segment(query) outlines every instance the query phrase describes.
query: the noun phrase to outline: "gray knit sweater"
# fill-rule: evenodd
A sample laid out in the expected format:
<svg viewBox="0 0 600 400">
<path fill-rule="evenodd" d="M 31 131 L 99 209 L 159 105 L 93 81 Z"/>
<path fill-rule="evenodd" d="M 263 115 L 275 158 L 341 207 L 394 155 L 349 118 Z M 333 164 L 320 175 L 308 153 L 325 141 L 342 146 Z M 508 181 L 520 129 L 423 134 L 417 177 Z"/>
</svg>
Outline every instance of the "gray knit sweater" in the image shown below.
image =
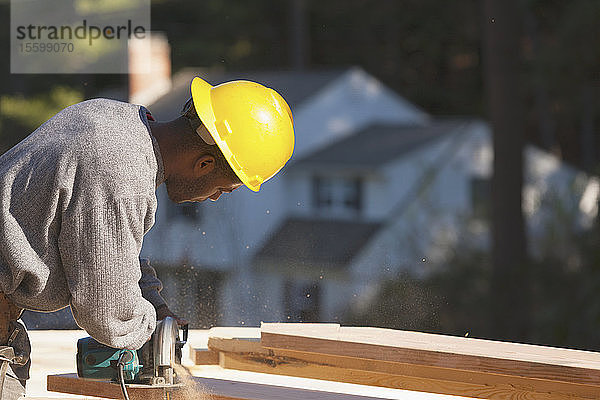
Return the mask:
<svg viewBox="0 0 600 400">
<path fill-rule="evenodd" d="M 145 109 L 139 106 L 105 99 L 94 99 L 70 106 L 50 119 L 17 145 L 0 157 L 0 290 L 8 295 L 17 305 L 31 310 L 50 311 L 71 305 L 76 322 L 98 341 L 114 347 L 136 349 L 146 342 L 155 328 L 156 313 L 154 307 L 165 303 L 158 293 L 162 286 L 150 264 L 138 260 L 143 237 L 153 224 L 157 204 L 155 189 L 163 182 L 163 166 L 156 140 L 151 136 Z"/>
</svg>

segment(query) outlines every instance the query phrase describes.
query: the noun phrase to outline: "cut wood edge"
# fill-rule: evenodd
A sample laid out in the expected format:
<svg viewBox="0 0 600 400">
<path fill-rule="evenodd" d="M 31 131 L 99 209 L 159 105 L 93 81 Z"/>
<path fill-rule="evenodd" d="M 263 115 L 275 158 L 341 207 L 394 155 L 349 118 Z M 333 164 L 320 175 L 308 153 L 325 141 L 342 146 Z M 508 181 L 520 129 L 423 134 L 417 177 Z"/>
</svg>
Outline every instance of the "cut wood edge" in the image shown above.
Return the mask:
<svg viewBox="0 0 600 400">
<path fill-rule="evenodd" d="M 263 347 L 258 339 L 250 338 L 231 338 L 209 337 L 208 342 L 208 349 L 215 351 L 222 351 L 236 353 L 247 353 L 251 352 L 258 353 L 268 353 L 268 350 Z"/>
<path fill-rule="evenodd" d="M 215 350 L 211 349 L 206 349 L 190 348 L 190 357 L 194 364 L 199 365 L 215 365 L 219 363 L 219 352 Z"/>
</svg>

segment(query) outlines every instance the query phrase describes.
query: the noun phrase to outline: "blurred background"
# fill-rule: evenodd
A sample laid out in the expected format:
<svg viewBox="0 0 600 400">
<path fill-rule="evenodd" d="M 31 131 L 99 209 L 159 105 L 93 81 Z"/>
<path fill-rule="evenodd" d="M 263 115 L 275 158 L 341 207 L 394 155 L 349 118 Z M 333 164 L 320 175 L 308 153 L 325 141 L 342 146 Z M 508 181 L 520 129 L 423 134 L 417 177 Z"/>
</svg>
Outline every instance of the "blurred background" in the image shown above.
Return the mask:
<svg viewBox="0 0 600 400">
<path fill-rule="evenodd" d="M 129 46 L 129 63 L 152 63 L 150 74 L 11 74 L 9 69 L 10 1 L 0 0 L 1 35 L 0 90 L 0 151 L 6 151 L 62 108 L 88 98 L 105 97 L 146 105 L 158 121 L 174 118 L 189 95 L 189 81 L 197 75 L 214 84 L 233 79 L 252 79 L 277 89 L 289 102 L 294 115 L 297 148 L 286 168 L 257 194 L 243 188 L 215 203 L 174 205 L 160 187 L 156 224 L 144 241 L 142 256 L 150 258 L 165 286 L 163 293 L 176 313 L 188 319 L 194 328 L 229 325 L 257 326 L 261 321 L 333 322 L 600 350 L 600 258 L 598 209 L 600 161 L 599 142 L 600 2 L 595 0 L 443 1 L 292 0 L 202 1 L 151 0 L 152 46 L 149 52 Z M 53 314 L 26 313 L 29 328 L 71 328 L 73 324 L 69 309 Z"/>
</svg>

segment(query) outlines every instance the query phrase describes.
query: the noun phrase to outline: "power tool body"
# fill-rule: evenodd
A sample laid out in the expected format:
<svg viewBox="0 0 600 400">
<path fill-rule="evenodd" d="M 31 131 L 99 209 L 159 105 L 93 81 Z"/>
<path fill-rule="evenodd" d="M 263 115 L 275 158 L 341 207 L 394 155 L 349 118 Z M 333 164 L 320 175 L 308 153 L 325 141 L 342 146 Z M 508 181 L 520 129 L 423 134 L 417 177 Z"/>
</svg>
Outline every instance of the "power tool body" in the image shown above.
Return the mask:
<svg viewBox="0 0 600 400">
<path fill-rule="evenodd" d="M 123 388 L 125 383 L 132 384 L 142 384 L 156 386 L 174 386 L 178 385 L 176 374 L 173 367 L 177 364 L 181 364 L 182 348 L 187 341 L 188 331 L 188 325 L 182 327 L 183 335 L 181 340 L 179 336 L 179 330 L 176 320 L 170 317 L 157 322 L 157 326 L 150 340 L 140 350 L 117 349 L 102 344 L 90 337 L 80 339 L 77 344 L 77 368 L 78 376 L 82 378 L 105 380 L 110 380 L 121 383 Z"/>
</svg>

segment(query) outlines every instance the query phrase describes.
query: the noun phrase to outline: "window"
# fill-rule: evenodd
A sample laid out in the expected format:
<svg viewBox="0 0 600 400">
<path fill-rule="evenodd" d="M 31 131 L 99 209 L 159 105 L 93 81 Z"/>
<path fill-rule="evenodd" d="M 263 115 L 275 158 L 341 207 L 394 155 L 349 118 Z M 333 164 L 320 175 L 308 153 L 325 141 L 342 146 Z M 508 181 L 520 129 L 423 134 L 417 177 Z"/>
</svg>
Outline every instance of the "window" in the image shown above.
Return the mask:
<svg viewBox="0 0 600 400">
<path fill-rule="evenodd" d="M 355 214 L 359 212 L 361 208 L 361 181 L 357 178 L 343 178 L 315 177 L 313 181 L 314 193 L 314 205 L 316 209 L 336 214 L 346 214 L 350 213 Z"/>
<path fill-rule="evenodd" d="M 477 219 L 489 219 L 491 215 L 491 181 L 489 178 L 481 177 L 473 177 L 471 180 L 471 189 L 472 211 L 473 217 Z"/>
</svg>

